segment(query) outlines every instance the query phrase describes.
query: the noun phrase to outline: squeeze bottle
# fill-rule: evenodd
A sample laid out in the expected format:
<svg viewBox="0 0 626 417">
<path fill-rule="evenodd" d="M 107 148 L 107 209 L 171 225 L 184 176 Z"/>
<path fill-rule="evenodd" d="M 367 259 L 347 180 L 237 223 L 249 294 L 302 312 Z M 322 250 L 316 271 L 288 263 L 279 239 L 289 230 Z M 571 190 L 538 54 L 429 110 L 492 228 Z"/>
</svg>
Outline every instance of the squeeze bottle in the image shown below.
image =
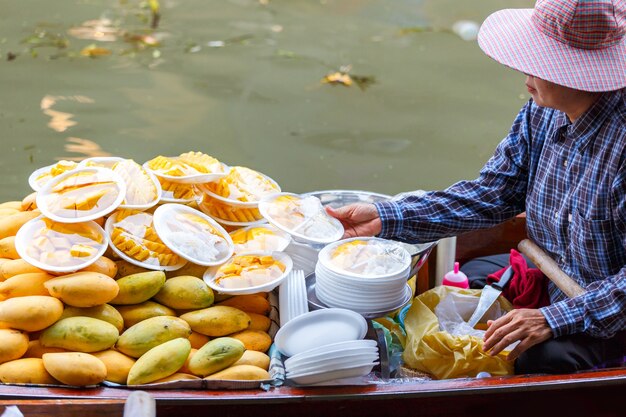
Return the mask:
<svg viewBox="0 0 626 417">
<path fill-rule="evenodd" d="M 454 270 L 449 272 L 445 274 L 442 283 L 444 285 L 453 286 L 465 289 L 469 288 L 469 284 L 468 277 L 464 273 L 459 270 L 459 262 L 454 262 Z"/>
</svg>

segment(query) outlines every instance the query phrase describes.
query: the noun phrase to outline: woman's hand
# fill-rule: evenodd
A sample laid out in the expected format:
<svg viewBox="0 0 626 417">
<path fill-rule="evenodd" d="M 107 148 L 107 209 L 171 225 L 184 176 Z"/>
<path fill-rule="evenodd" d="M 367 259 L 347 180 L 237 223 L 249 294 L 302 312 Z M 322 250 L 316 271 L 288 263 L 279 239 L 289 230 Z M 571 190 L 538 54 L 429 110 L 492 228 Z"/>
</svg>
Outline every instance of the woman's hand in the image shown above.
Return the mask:
<svg viewBox="0 0 626 417">
<path fill-rule="evenodd" d="M 380 233 L 382 229 L 382 224 L 377 209 L 373 204 L 355 203 L 335 209 L 327 206 L 326 210 L 329 215 L 338 219 L 342 224 L 344 228 L 344 233 L 343 238 L 348 238 L 362 236 L 374 236 Z"/>
<path fill-rule="evenodd" d="M 509 312 L 505 315 L 494 321 L 488 321 L 488 328 L 484 336 L 484 341 L 483 350 L 491 355 L 496 355 L 512 343 L 516 341 L 521 341 L 507 356 L 507 360 L 515 360 L 523 352 L 532 346 L 552 338 L 552 332 L 543 314 L 537 309 L 517 309 Z"/>
</svg>

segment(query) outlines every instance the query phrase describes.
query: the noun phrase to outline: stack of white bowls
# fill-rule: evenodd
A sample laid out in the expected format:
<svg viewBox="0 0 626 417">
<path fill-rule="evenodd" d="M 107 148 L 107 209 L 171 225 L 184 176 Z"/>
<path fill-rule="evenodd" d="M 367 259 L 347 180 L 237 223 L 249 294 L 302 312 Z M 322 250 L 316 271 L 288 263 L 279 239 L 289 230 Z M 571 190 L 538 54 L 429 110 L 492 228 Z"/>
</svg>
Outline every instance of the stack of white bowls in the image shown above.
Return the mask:
<svg viewBox="0 0 626 417">
<path fill-rule="evenodd" d="M 411 259 L 409 253 L 396 242 L 389 241 L 377 238 L 355 238 L 342 240 L 328 245 L 320 252 L 315 271 L 315 295 L 321 302 L 330 307 L 345 308 L 362 314 L 376 312 L 391 311 L 404 305 L 411 298 L 411 288 L 406 284 L 409 277 Z M 348 268 L 341 268 L 332 261 L 336 248 L 355 240 L 364 241 L 364 244 L 381 245 L 389 255 L 381 255 L 379 261 L 386 265 L 383 273 L 373 271 L 365 272 L 357 272 Z"/>
</svg>

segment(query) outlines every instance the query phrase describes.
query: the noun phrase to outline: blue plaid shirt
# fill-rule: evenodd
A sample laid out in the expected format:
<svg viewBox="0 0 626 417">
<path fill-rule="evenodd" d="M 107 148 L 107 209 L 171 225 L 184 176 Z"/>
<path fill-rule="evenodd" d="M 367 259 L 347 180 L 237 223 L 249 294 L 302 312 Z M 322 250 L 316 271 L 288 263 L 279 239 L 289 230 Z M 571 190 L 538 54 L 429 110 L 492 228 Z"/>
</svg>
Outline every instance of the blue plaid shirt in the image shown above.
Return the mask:
<svg viewBox="0 0 626 417">
<path fill-rule="evenodd" d="M 482 169 L 478 178 L 472 181 L 461 181 L 442 191 L 408 193 L 376 205 L 382 221 L 381 237 L 416 242 L 426 242 L 472 230 L 493 226 L 526 210 L 528 236 L 547 252 L 563 270 L 587 290 L 584 295 L 569 300 L 552 282 L 549 289 L 552 305 L 541 309 L 556 337 L 583 332 L 596 337 L 607 338 L 626 328 L 626 89 L 603 94 L 591 108 L 573 123 L 561 111 L 540 107 L 529 101 L 519 113 L 508 135 L 498 146 L 493 156 Z"/>
</svg>

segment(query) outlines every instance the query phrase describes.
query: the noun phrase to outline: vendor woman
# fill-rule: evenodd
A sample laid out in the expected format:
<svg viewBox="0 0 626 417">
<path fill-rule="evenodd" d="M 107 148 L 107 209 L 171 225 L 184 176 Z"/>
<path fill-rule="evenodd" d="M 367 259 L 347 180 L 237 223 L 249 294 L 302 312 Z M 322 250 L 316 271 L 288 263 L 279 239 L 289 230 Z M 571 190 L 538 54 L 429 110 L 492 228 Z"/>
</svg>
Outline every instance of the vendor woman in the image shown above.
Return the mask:
<svg viewBox="0 0 626 417">
<path fill-rule="evenodd" d="M 583 295 L 569 298 L 550 282 L 550 306 L 534 309 L 516 309 L 490 324 L 484 339 L 484 349 L 495 355 L 513 342 L 520 341 L 507 357 L 515 361 L 516 373 L 563 373 L 586 369 L 623 358 L 626 351 L 626 0 L 538 0 L 534 9 L 513 9 L 497 11 L 485 20 L 478 35 L 479 46 L 493 59 L 526 75 L 525 83 L 531 97 L 518 114 L 509 132 L 475 180 L 459 182 L 442 191 L 408 193 L 385 203 L 348 205 L 328 212 L 343 223 L 347 237 L 372 235 L 411 242 L 425 242 L 495 225 L 526 211 L 528 236 L 550 255 L 563 270 L 587 290 Z"/>
</svg>

